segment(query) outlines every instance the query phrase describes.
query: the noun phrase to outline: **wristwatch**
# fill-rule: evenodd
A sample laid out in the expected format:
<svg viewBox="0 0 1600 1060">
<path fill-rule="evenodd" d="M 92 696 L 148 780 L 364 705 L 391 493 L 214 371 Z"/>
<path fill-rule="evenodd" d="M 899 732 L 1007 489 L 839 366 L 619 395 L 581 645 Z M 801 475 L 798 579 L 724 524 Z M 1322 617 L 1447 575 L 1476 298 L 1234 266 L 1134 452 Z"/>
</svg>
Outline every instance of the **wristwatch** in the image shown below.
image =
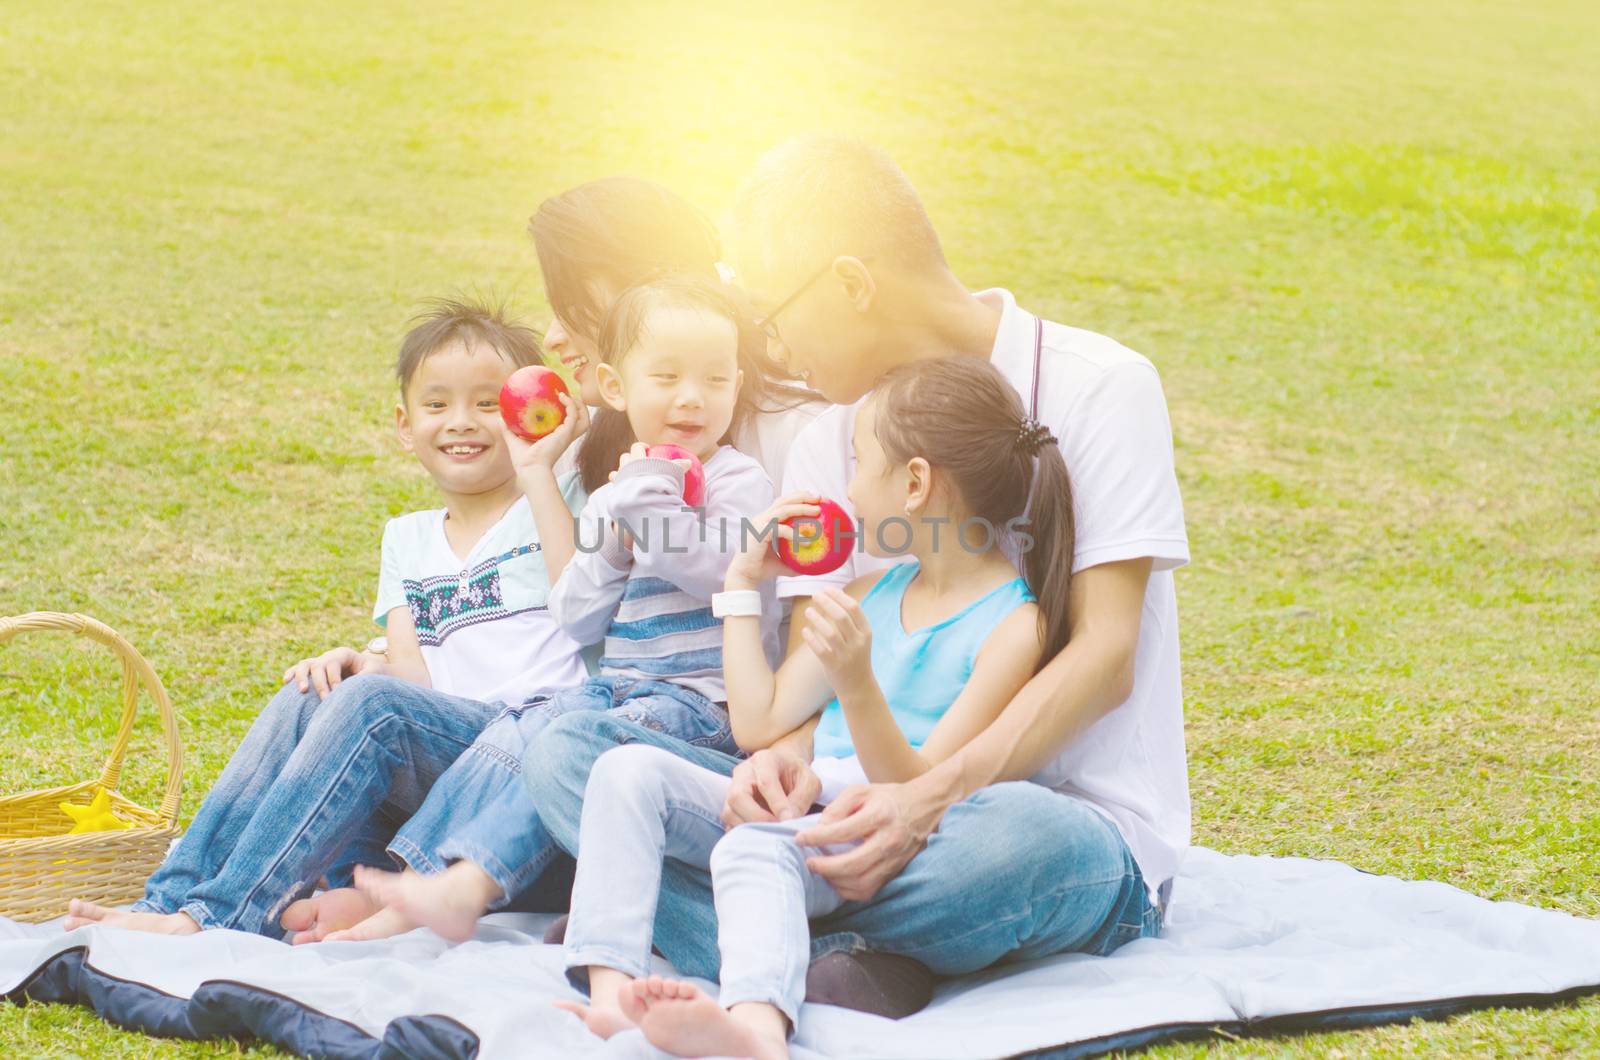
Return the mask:
<svg viewBox="0 0 1600 1060">
<path fill-rule="evenodd" d="M 754 590 L 736 590 L 714 593 L 711 598 L 713 616 L 717 618 L 761 616 L 762 612 L 761 592 Z"/>
<path fill-rule="evenodd" d="M 388 644 L 386 636 L 379 636 L 372 639 L 365 648 L 365 651 L 372 654 L 387 656 L 388 652 Z"/>
</svg>

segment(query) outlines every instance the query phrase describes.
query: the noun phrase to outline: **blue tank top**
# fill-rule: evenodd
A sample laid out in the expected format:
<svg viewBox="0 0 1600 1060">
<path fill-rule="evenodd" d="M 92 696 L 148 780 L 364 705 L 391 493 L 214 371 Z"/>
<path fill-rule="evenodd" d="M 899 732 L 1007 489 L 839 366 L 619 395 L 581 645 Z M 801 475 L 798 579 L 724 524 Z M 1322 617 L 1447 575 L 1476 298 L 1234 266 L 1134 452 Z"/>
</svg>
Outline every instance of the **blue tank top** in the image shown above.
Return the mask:
<svg viewBox="0 0 1600 1060">
<path fill-rule="evenodd" d="M 920 564 L 912 560 L 892 566 L 868 592 L 860 603 L 872 629 L 871 659 L 873 672 L 897 723 L 913 748 L 919 748 L 962 690 L 972 672 L 979 649 L 1003 618 L 1023 603 L 1035 600 L 1021 576 L 992 590 L 949 618 L 908 634 L 903 625 L 902 602 L 907 588 L 920 570 Z M 841 705 L 835 697 L 824 710 L 815 738 L 815 756 L 847 757 L 854 754 L 853 744 Z"/>
</svg>

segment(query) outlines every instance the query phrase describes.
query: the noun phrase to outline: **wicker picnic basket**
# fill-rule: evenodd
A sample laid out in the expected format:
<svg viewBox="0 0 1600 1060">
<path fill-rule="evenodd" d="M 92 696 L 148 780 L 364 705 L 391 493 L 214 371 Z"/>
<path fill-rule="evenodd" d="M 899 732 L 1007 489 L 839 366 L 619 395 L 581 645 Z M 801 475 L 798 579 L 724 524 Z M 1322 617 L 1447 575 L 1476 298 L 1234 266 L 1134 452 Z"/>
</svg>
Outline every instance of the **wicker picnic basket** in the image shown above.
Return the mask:
<svg viewBox="0 0 1600 1060">
<path fill-rule="evenodd" d="M 81 614 L 36 612 L 14 617 L 0 617 L 0 646 L 19 633 L 53 629 L 75 633 L 110 648 L 122 662 L 122 714 L 117 736 L 98 778 L 71 785 L 0 797 L 0 916 L 37 923 L 64 914 L 67 901 L 75 896 L 107 904 L 124 904 L 141 896 L 146 879 L 160 863 L 178 833 L 177 815 L 181 791 L 182 760 L 175 714 L 165 690 L 150 664 L 121 636 L 97 620 Z M 164 734 L 168 761 L 165 792 L 159 810 L 152 813 L 117 792 L 141 686 L 157 706 Z M 115 816 L 132 826 L 124 829 L 64 835 L 71 823 L 58 804 L 90 800 L 102 789 L 108 793 Z"/>
</svg>

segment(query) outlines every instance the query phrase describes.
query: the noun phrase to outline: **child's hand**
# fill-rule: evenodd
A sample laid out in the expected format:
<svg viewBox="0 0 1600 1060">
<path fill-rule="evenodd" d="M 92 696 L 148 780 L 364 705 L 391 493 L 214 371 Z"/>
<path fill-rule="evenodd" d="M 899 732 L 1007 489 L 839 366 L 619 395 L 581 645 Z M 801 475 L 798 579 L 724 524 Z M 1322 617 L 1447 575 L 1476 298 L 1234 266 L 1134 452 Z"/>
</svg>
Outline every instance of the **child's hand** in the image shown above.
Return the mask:
<svg viewBox="0 0 1600 1060">
<path fill-rule="evenodd" d="M 617 473 L 629 464 L 637 460 L 646 459 L 648 446 L 643 443 L 635 442 L 630 449 L 622 454 L 619 460 L 618 470 L 610 473 L 609 480 L 615 480 Z M 687 472 L 691 466 L 691 461 L 681 458 L 670 461 Z"/>
<path fill-rule="evenodd" d="M 556 429 L 537 441 L 530 442 L 518 436 L 502 424 L 502 432 L 518 477 L 537 468 L 552 469 L 569 447 L 588 430 L 591 421 L 587 405 L 563 392 L 557 396 L 565 409 L 564 419 Z"/>
<path fill-rule="evenodd" d="M 857 601 L 842 590 L 827 588 L 813 596 L 805 614 L 806 625 L 801 630 L 804 641 L 819 658 L 836 692 L 858 685 L 871 678 L 871 628 Z"/>
<path fill-rule="evenodd" d="M 324 699 L 344 678 L 373 668 L 364 654 L 347 647 L 338 647 L 316 657 L 303 660 L 284 672 L 283 682 L 296 681 L 300 692 L 307 692 L 314 686 L 319 696 Z"/>
<path fill-rule="evenodd" d="M 772 577 L 790 572 L 777 557 L 774 537 L 781 537 L 794 543 L 795 529 L 780 525 L 783 521 L 794 518 L 819 518 L 821 511 L 816 493 L 798 492 L 779 498 L 771 507 L 751 521 L 751 530 L 741 529 L 741 550 L 731 563 L 725 578 L 725 588 L 730 590 L 755 588 Z"/>
</svg>

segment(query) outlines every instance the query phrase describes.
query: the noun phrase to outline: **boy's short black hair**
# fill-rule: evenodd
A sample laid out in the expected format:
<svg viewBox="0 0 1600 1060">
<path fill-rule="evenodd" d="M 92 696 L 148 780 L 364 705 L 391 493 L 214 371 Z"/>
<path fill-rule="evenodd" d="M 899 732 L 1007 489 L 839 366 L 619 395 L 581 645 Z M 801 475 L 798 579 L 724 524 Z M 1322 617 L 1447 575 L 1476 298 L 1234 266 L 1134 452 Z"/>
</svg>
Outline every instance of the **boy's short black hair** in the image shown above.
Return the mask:
<svg viewBox="0 0 1600 1060">
<path fill-rule="evenodd" d="M 470 346 L 486 345 L 518 367 L 543 363 L 539 332 L 508 316 L 505 307 L 461 299 L 440 299 L 427 304 L 427 309 L 412 319 L 412 326 L 402 341 L 395 368 L 403 399 L 412 378 L 425 358 L 450 343 L 458 341 Z"/>
</svg>

